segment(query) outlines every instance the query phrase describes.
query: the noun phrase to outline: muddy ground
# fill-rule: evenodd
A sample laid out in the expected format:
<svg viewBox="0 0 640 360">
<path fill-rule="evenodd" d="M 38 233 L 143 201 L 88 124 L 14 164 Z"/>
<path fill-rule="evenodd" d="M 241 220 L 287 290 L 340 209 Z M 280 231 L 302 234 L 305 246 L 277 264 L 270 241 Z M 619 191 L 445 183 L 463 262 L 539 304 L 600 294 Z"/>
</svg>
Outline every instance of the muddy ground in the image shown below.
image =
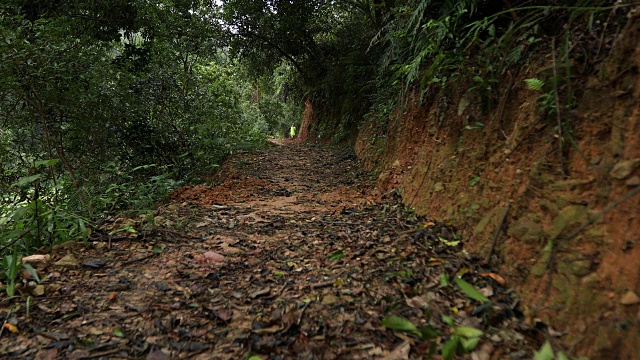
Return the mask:
<svg viewBox="0 0 640 360">
<path fill-rule="evenodd" d="M 44 263 L 34 263 L 43 279 L 40 285 L 26 278 L 20 286 L 21 298 L 0 300 L 0 320 L 5 323 L 0 334 L 2 358 L 50 359 L 439 359 L 457 352 L 460 359 L 530 359 L 546 339 L 553 342 L 553 330 L 532 319 L 523 319 L 518 299 L 499 274 L 492 272 L 489 260 L 463 250 L 467 236 L 448 225 L 419 218 L 397 203 L 398 193 L 380 194 L 351 152 L 341 149 L 309 146 L 283 142 L 259 152 L 238 154 L 227 161 L 210 186 L 183 187 L 151 217 L 111 218 L 91 236 L 90 247 L 69 242 L 46 253 L 52 257 Z"/>
</svg>

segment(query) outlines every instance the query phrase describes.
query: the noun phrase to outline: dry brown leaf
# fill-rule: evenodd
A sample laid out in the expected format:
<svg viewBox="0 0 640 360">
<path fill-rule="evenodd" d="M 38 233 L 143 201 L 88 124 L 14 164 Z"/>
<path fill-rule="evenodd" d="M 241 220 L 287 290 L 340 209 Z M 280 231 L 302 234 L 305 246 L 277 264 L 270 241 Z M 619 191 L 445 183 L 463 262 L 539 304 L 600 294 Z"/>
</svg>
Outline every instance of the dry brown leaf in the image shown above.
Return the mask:
<svg viewBox="0 0 640 360">
<path fill-rule="evenodd" d="M 160 350 L 156 350 L 151 352 L 147 355 L 146 360 L 166 360 L 170 359 L 170 355 Z"/>
<path fill-rule="evenodd" d="M 3 327 L 7 330 L 12 333 L 19 333 L 19 330 L 17 326 L 9 323 L 5 323 Z"/>
<path fill-rule="evenodd" d="M 35 296 L 40 296 L 44 295 L 45 291 L 45 286 L 40 284 L 38 285 L 37 285 L 33 288 L 32 293 Z"/>
<path fill-rule="evenodd" d="M 417 296 L 406 300 L 407 304 L 408 305 L 415 308 L 424 308 L 428 307 L 430 299 L 430 298 L 429 294 L 422 294 L 424 295 Z"/>
<path fill-rule="evenodd" d="M 393 350 L 393 351 L 383 358 L 383 360 L 408 360 L 411 347 L 410 342 L 406 341 L 400 345 Z"/>
<path fill-rule="evenodd" d="M 56 348 L 52 348 L 50 349 L 41 349 L 37 354 L 34 360 L 53 360 L 57 358 L 58 354 L 58 349 Z"/>
<path fill-rule="evenodd" d="M 253 299 L 257 297 L 267 295 L 270 293 L 271 289 L 268 287 L 261 289 L 256 291 L 249 295 Z"/>
<path fill-rule="evenodd" d="M 277 325 L 275 325 L 267 328 L 266 328 L 251 330 L 255 333 L 259 335 L 275 334 L 285 328 L 282 327 Z"/>
<path fill-rule="evenodd" d="M 481 275 L 479 276 L 485 277 L 489 277 L 493 279 L 495 281 L 502 286 L 506 286 L 506 281 L 503 277 L 498 274 L 490 272 L 486 273 L 479 274 Z"/>
<path fill-rule="evenodd" d="M 71 254 L 68 254 L 59 260 L 54 264 L 57 266 L 76 267 L 80 266 L 79 265 L 79 264 L 75 257 Z"/>
</svg>

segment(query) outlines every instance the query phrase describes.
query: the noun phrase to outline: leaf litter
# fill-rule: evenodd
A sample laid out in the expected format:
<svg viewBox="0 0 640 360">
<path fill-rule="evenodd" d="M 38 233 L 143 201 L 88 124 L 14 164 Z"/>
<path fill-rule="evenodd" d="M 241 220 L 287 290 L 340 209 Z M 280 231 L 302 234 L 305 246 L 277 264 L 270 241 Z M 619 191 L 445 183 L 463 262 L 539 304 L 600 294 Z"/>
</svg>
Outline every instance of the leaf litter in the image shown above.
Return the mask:
<svg viewBox="0 0 640 360">
<path fill-rule="evenodd" d="M 370 174 L 362 170 L 353 154 L 343 149 L 284 144 L 255 153 L 240 153 L 228 160 L 209 186 L 184 187 L 175 192 L 170 202 L 158 208 L 153 218 L 111 219 L 91 235 L 91 247 L 72 242 L 58 246 L 32 262 L 42 279 L 38 293 L 34 296 L 35 282 L 26 278 L 17 286 L 22 297 L 0 300 L 0 312 L 5 321 L 1 336 L 0 356 L 29 359 L 81 359 L 98 358 L 131 359 L 419 359 L 425 358 L 529 359 L 543 343 L 544 335 L 524 321 L 514 292 L 505 287 L 506 280 L 476 255 L 464 251 L 465 236 L 449 225 L 417 217 L 400 204 L 397 193 L 381 194 L 376 190 Z"/>
</svg>

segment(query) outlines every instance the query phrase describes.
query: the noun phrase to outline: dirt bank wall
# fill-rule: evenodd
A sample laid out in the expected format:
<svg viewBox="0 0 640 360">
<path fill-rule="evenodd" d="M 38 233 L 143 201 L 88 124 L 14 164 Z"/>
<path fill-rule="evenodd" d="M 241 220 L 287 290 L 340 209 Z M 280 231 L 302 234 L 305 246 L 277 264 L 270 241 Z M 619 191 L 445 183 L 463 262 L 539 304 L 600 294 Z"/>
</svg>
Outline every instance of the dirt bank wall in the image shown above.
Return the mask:
<svg viewBox="0 0 640 360">
<path fill-rule="evenodd" d="M 552 342 L 576 355 L 587 355 L 595 359 L 640 359 L 640 195 L 636 194 L 640 180 L 640 17 L 636 13 L 615 43 L 610 56 L 600 67 L 598 75 L 590 77 L 581 84 L 582 102 L 567 120 L 561 158 L 556 125 L 538 105 L 540 93 L 526 88 L 524 79 L 539 76 L 539 67 L 549 66 L 550 56 L 541 53 L 536 65 L 504 77 L 500 96 L 494 110 L 483 113 L 480 99 L 461 84 L 442 93 L 432 94 L 420 105 L 415 97 L 409 97 L 403 110 L 397 110 L 395 118 L 386 124 L 368 123 L 361 125 L 355 147 L 358 156 L 371 168 L 379 172 L 378 184 L 384 192 L 401 188 L 404 203 L 430 218 L 449 221 L 457 225 L 470 253 L 486 259 L 495 240 L 496 246 L 493 261 L 511 286 L 519 291 L 528 321 L 549 324 Z"/>
</svg>

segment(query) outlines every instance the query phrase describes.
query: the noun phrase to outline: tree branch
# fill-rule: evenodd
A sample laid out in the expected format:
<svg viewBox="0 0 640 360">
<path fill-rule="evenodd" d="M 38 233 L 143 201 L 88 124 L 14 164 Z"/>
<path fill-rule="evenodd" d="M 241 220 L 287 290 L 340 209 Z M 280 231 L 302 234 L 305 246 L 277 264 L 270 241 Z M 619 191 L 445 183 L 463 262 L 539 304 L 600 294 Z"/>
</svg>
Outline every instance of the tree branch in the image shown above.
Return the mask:
<svg viewBox="0 0 640 360">
<path fill-rule="evenodd" d="M 299 63 L 288 53 L 269 39 L 256 33 L 249 31 L 244 30 L 234 35 L 241 36 L 246 38 L 248 37 L 252 37 L 262 41 L 273 48 L 277 51 L 288 60 L 289 60 L 300 74 L 305 77 L 305 73 Z"/>
</svg>

